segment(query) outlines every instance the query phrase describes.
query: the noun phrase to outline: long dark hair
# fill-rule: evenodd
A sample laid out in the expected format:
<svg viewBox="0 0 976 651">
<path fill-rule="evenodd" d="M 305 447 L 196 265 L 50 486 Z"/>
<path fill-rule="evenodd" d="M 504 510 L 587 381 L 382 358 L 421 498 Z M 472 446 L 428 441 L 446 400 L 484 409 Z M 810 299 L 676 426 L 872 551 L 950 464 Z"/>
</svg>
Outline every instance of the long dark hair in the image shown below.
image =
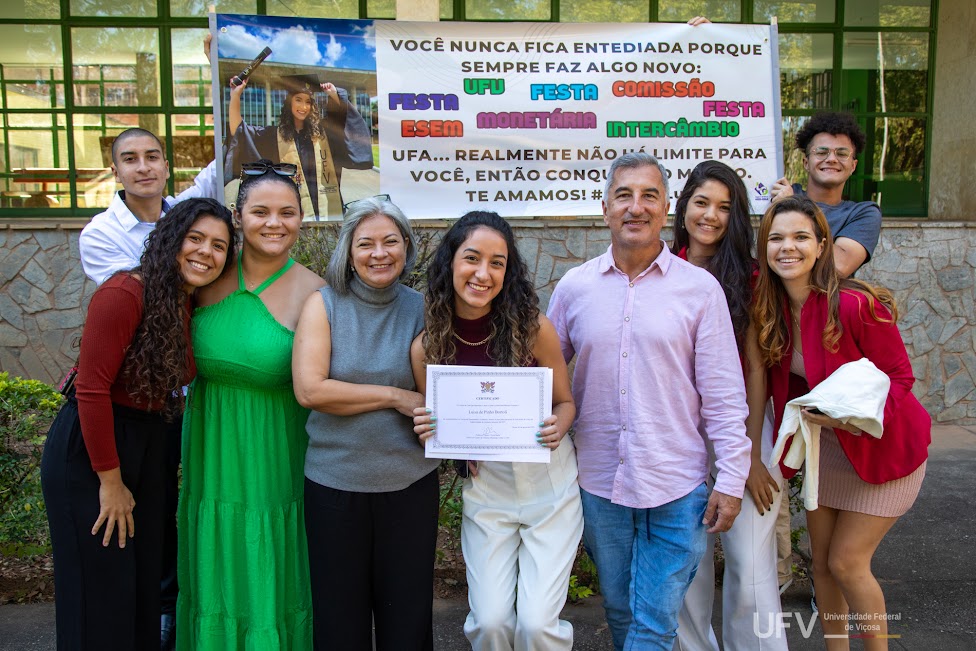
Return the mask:
<svg viewBox="0 0 976 651">
<path fill-rule="evenodd" d="M 719 161 L 704 161 L 696 166 L 689 176 L 675 206 L 673 253 L 677 254 L 681 249 L 689 246 L 690 237 L 685 225 L 685 215 L 688 204 L 695 191 L 710 179 L 722 184 L 727 188 L 730 196 L 730 212 L 727 230 L 714 255 L 708 263 L 707 269 L 720 283 L 725 293 L 739 350 L 743 350 L 744 337 L 749 325 L 753 288 L 752 278 L 757 265 L 752 253 L 753 232 L 749 215 L 750 207 L 746 188 L 734 170 Z"/>
<path fill-rule="evenodd" d="M 496 364 L 503 366 L 521 366 L 531 363 L 533 356 L 532 352 L 539 329 L 539 301 L 529 277 L 528 268 L 518 250 L 511 226 L 495 212 L 473 211 L 462 216 L 448 231 L 440 242 L 428 267 L 428 286 L 426 296 L 426 318 L 425 351 L 427 364 L 452 364 L 456 355 L 456 347 L 453 340 L 453 319 L 455 315 L 455 295 L 453 277 L 453 261 L 457 250 L 476 228 L 485 227 L 494 230 L 504 238 L 508 249 L 508 257 L 502 289 L 492 302 L 490 321 L 491 342 L 488 353 Z"/>
<path fill-rule="evenodd" d="M 291 105 L 294 97 L 300 94 L 310 94 L 311 102 L 310 111 L 304 121 L 302 131 L 309 131 L 313 141 L 324 136 L 321 129 L 321 116 L 317 107 L 314 94 L 303 90 L 298 92 L 289 92 L 282 106 L 279 116 L 279 123 L 278 127 L 285 141 L 294 141 L 300 133 L 296 127 Z"/>
<path fill-rule="evenodd" d="M 180 253 L 187 233 L 198 220 L 205 217 L 215 217 L 227 226 L 229 238 L 226 260 L 233 260 L 235 253 L 234 230 L 229 210 L 213 199 L 199 198 L 181 202 L 163 216 L 148 237 L 140 265 L 128 273 L 141 276 L 143 285 L 143 316 L 124 358 L 121 371 L 129 394 L 134 400 L 152 404 L 162 404 L 164 416 L 171 421 L 182 413 L 184 402 L 182 387 L 186 380 L 188 364 L 188 331 L 185 324 L 188 297 L 183 288 L 184 281 L 177 258 Z"/>
<path fill-rule="evenodd" d="M 864 294 L 872 318 L 881 323 L 893 323 L 897 318 L 897 310 L 894 298 L 889 290 L 854 279 L 841 279 L 835 267 L 832 239 L 827 221 L 821 209 L 809 198 L 793 195 L 775 201 L 767 210 L 760 223 L 758 240 L 759 254 L 759 275 L 756 285 L 753 313 L 757 326 L 760 354 L 765 365 L 771 367 L 780 361 L 790 343 L 790 326 L 785 315 L 785 308 L 788 298 L 782 279 L 770 268 L 765 252 L 774 217 L 787 212 L 799 212 L 811 220 L 815 239 L 824 243 L 823 251 L 812 267 L 809 283 L 812 291 L 826 295 L 828 307 L 826 323 L 821 339 L 824 350 L 836 352 L 843 328 L 839 315 L 839 295 L 842 290 L 851 290 Z M 880 315 L 876 310 L 877 303 L 884 305 L 891 314 L 890 318 Z"/>
</svg>

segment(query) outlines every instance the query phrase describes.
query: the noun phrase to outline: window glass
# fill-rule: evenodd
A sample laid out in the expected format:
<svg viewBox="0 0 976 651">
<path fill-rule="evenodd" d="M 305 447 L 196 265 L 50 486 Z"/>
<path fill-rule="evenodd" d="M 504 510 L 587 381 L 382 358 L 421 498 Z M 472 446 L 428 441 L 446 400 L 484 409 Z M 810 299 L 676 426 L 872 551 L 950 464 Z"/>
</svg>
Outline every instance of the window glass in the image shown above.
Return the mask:
<svg viewBox="0 0 976 651">
<path fill-rule="evenodd" d="M 76 168 L 78 172 L 78 207 L 103 208 L 108 206 L 117 187 L 111 168 L 111 145 L 117 135 L 127 128 L 139 127 L 154 133 L 165 143 L 167 121 L 162 115 L 150 114 L 77 114 L 73 115 L 73 130 L 72 137 Z"/>
<path fill-rule="evenodd" d="M 4 0 L 0 5 L 0 18 L 5 19 L 16 19 L 20 18 L 35 19 L 56 19 L 60 17 L 60 4 L 59 0 Z"/>
<path fill-rule="evenodd" d="M 0 176 L 0 208 L 71 208 L 65 135 L 65 115 L 47 116 L 8 116 L 8 128 L 0 132 Z"/>
<path fill-rule="evenodd" d="M 798 183 L 805 187 L 807 176 L 802 164 L 803 153 L 796 148 L 795 139 L 798 132 L 810 117 L 802 117 L 792 116 L 783 118 L 784 176 L 793 183 Z"/>
<path fill-rule="evenodd" d="M 331 0 L 327 2 L 320 0 L 267 0 L 267 15 L 325 18 L 359 18 L 359 0 Z"/>
<path fill-rule="evenodd" d="M 150 106 L 159 105 L 160 101 L 158 30 L 145 28 L 104 27 L 100 28 L 72 28 L 74 100 L 77 107 L 116 106 Z"/>
<path fill-rule="evenodd" d="M 216 5 L 216 12 L 224 13 L 256 14 L 256 0 L 200 0 L 170 0 L 170 15 L 176 17 L 201 17 L 206 16 L 211 5 Z"/>
<path fill-rule="evenodd" d="M 787 109 L 829 108 L 832 100 L 833 34 L 779 34 L 779 52 L 782 106 Z"/>
<path fill-rule="evenodd" d="M 844 20 L 845 26 L 913 26 L 924 27 L 929 25 L 930 19 L 930 0 L 873 0 L 869 2 L 853 2 L 849 0 L 845 3 Z"/>
<path fill-rule="evenodd" d="M 561 0 L 559 6 L 560 22 L 622 22 L 647 22 L 649 18 L 649 3 L 645 0 Z"/>
<path fill-rule="evenodd" d="M 549 0 L 481 0 L 465 0 L 466 18 L 470 20 L 480 20 L 547 21 L 551 19 L 551 4 Z"/>
<path fill-rule="evenodd" d="M 778 18 L 779 22 L 804 23 L 813 22 L 834 22 L 836 0 L 756 0 L 754 7 L 754 16 L 755 22 L 767 22 L 774 16 Z"/>
<path fill-rule="evenodd" d="M 157 16 L 156 0 L 70 0 L 70 12 L 72 16 L 103 17 L 142 17 Z"/>
<path fill-rule="evenodd" d="M 842 99 L 844 108 L 857 112 L 925 112 L 928 75 L 928 35 L 919 33 L 874 32 L 860 32 L 844 34 Z"/>
<path fill-rule="evenodd" d="M 379 19 L 396 19 L 396 0 L 367 0 L 367 17 Z M 452 20 L 454 16 L 454 11 L 453 0 L 439 0 L 439 16 L 441 20 Z"/>
<path fill-rule="evenodd" d="M 171 132 L 173 136 L 173 155 L 170 166 L 175 185 L 175 192 L 178 193 L 190 187 L 198 173 L 214 159 L 214 135 L 212 114 L 202 114 L 198 115 L 171 115 Z"/>
<path fill-rule="evenodd" d="M 0 107 L 12 109 L 64 108 L 63 63 L 61 41 L 61 27 L 53 25 L 0 25 L 0 77 L 3 83 L 3 92 L 0 96 Z"/>
<path fill-rule="evenodd" d="M 857 170 L 867 176 L 864 183 L 864 199 L 873 199 L 881 204 L 884 215 L 891 216 L 925 214 L 924 194 L 926 185 L 925 172 L 925 141 L 926 137 L 925 118 L 887 118 L 879 117 L 868 120 L 866 131 L 868 141 Z"/>
<path fill-rule="evenodd" d="M 178 107 L 212 107 L 211 67 L 203 51 L 203 40 L 208 31 L 207 29 L 173 29 L 171 33 L 172 43 L 173 104 Z"/>
<path fill-rule="evenodd" d="M 741 22 L 741 0 L 659 0 L 658 19 L 663 22 L 678 21 L 687 21 L 696 16 L 705 16 L 713 22 Z"/>
</svg>

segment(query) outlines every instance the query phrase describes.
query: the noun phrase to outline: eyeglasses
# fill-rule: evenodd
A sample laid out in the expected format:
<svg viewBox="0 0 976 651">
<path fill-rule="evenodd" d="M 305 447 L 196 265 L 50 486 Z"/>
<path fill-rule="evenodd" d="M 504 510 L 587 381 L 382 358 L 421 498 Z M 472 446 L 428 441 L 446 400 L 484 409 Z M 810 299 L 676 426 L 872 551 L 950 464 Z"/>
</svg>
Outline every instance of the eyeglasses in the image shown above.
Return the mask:
<svg viewBox="0 0 976 651">
<path fill-rule="evenodd" d="M 392 200 L 389 194 L 380 194 L 372 197 L 365 198 L 356 200 L 343 204 L 343 213 L 347 212 L 350 208 L 355 206 L 360 203 L 365 201 L 369 201 L 374 199 L 388 202 Z"/>
<path fill-rule="evenodd" d="M 281 176 L 292 178 L 296 176 L 298 169 L 296 164 L 286 163 L 275 163 L 271 164 L 260 162 L 252 162 L 241 164 L 241 178 L 242 182 L 246 177 L 254 177 L 263 175 L 269 172 L 273 172 Z"/>
<path fill-rule="evenodd" d="M 828 158 L 832 152 L 839 161 L 846 161 L 852 157 L 853 151 L 849 148 L 844 147 L 830 148 L 821 146 L 811 149 L 809 153 L 810 157 L 820 160 L 824 160 Z"/>
</svg>

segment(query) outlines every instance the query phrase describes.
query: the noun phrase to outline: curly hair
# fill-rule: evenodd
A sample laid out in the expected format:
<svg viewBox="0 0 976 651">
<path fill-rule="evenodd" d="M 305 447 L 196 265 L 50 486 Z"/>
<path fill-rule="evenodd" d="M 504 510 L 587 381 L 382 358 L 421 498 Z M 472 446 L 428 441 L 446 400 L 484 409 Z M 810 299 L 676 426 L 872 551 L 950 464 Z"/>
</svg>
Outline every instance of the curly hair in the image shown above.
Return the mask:
<svg viewBox="0 0 976 651">
<path fill-rule="evenodd" d="M 689 176 L 685 186 L 676 202 L 674 222 L 674 239 L 671 251 L 676 254 L 690 245 L 690 236 L 685 224 L 686 209 L 695 191 L 708 181 L 715 181 L 727 187 L 730 198 L 730 210 L 726 234 L 719 243 L 715 254 L 708 263 L 707 269 L 720 283 L 726 296 L 738 348 L 742 353 L 744 337 L 749 325 L 753 288 L 752 279 L 756 263 L 752 255 L 753 233 L 750 218 L 750 206 L 746 188 L 734 170 L 719 161 L 704 161 L 696 166 Z"/>
<path fill-rule="evenodd" d="M 177 419 L 183 410 L 184 400 L 182 387 L 186 380 L 188 365 L 188 332 L 185 321 L 188 300 L 178 258 L 189 230 L 202 218 L 213 217 L 226 224 L 229 234 L 226 260 L 233 260 L 235 253 L 234 230 L 229 210 L 213 199 L 199 198 L 181 202 L 163 216 L 148 237 L 140 265 L 127 273 L 141 276 L 143 285 L 143 316 L 123 360 L 121 371 L 129 395 L 135 400 L 151 404 L 163 404 L 162 411 L 167 420 Z"/>
<path fill-rule="evenodd" d="M 828 310 L 826 324 L 821 340 L 825 351 L 836 352 L 842 332 L 842 325 L 839 319 L 839 295 L 841 290 L 853 290 L 866 296 L 871 317 L 882 323 L 891 323 L 897 319 L 897 310 L 893 296 L 889 290 L 854 279 L 841 279 L 835 267 L 832 238 L 824 214 L 813 201 L 805 197 L 793 195 L 776 201 L 768 208 L 760 223 L 757 245 L 759 249 L 759 276 L 756 284 L 753 317 L 757 325 L 760 353 L 763 362 L 767 367 L 779 363 L 790 344 L 790 326 L 785 315 L 789 313 L 787 293 L 781 279 L 769 266 L 766 249 L 773 221 L 777 215 L 789 212 L 800 212 L 812 221 L 815 239 L 824 244 L 823 252 L 814 264 L 809 281 L 812 290 L 827 296 Z M 890 311 L 891 318 L 880 316 L 875 309 L 878 301 Z"/>
<path fill-rule="evenodd" d="M 314 94 L 302 91 L 288 93 L 280 110 L 278 128 L 286 142 L 296 140 L 300 132 L 296 127 L 291 105 L 296 96 L 302 94 L 309 95 L 311 100 L 310 111 L 303 124 L 301 132 L 308 131 L 313 141 L 319 139 L 324 136 L 321 125 L 321 116 L 315 101 Z"/>
<path fill-rule="evenodd" d="M 301 199 L 299 187 L 293 177 L 282 176 L 270 169 L 259 175 L 250 175 L 244 174 L 240 183 L 237 197 L 235 205 L 238 212 L 242 210 L 248 199 L 250 192 L 259 185 L 266 182 L 275 182 L 282 183 L 290 187 L 295 193 L 299 209 L 301 211 Z M 270 166 L 273 162 L 269 159 L 261 159 L 256 163 L 260 163 Z"/>
<path fill-rule="evenodd" d="M 853 115 L 846 112 L 818 112 L 807 121 L 797 133 L 795 139 L 796 148 L 806 153 L 810 143 L 815 136 L 821 133 L 827 133 L 833 135 L 847 135 L 854 146 L 855 159 L 864 149 L 867 140 L 864 132 Z"/>
<path fill-rule="evenodd" d="M 529 277 L 528 268 L 518 250 L 511 226 L 495 212 L 473 211 L 461 217 L 442 238 L 428 267 L 428 285 L 425 300 L 425 314 L 426 328 L 424 341 L 426 362 L 430 364 L 450 364 L 454 362 L 457 350 L 453 340 L 455 308 L 453 261 L 457 251 L 476 228 L 488 228 L 494 230 L 504 238 L 508 249 L 508 258 L 501 290 L 491 304 L 490 328 L 491 340 L 489 355 L 496 364 L 502 366 L 522 366 L 532 363 L 533 349 L 539 329 L 539 301 Z"/>
</svg>

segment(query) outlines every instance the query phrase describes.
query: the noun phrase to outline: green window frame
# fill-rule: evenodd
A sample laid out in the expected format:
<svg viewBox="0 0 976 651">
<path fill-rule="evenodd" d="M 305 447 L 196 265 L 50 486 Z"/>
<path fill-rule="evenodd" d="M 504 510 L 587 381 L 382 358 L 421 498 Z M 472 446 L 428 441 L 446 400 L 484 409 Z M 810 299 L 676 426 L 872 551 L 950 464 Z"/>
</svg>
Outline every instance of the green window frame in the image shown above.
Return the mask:
<svg viewBox="0 0 976 651">
<path fill-rule="evenodd" d="M 68 202 L 68 206 L 37 208 L 8 204 L 6 191 L 0 207 L 0 217 L 88 217 L 103 209 L 79 206 L 78 190 L 85 171 L 76 169 L 75 134 L 93 130 L 105 135 L 110 116 L 122 114 L 165 123 L 163 138 L 167 159 L 174 163 L 175 134 L 212 135 L 209 79 L 190 70 L 174 79 L 173 31 L 208 28 L 208 16 L 171 16 L 171 6 L 199 6 L 205 11 L 207 0 L 125 0 L 122 5 L 156 6 L 156 16 L 72 16 L 72 6 L 99 5 L 108 0 L 39 0 L 49 8 L 59 7 L 59 18 L 0 18 L 0 28 L 60 28 L 61 70 L 49 69 L 50 108 L 11 108 L 7 94 L 37 80 L 8 75 L 0 59 L 0 98 L 2 141 L 0 148 L 0 190 L 9 190 L 18 183 L 12 170 L 31 162 L 30 152 L 11 140 L 11 134 L 31 134 L 51 142 L 53 167 L 69 170 L 56 186 Z M 830 38 L 831 64 L 813 83 L 819 109 L 852 110 L 868 134 L 868 145 L 845 192 L 853 200 L 870 199 L 882 191 L 882 210 L 885 216 L 927 216 L 928 205 L 938 8 L 939 0 L 929 0 L 927 25 L 868 25 L 844 24 L 846 15 L 869 3 L 882 6 L 886 0 L 819 0 L 814 4 L 833 8 L 833 17 L 827 22 L 779 22 L 780 40 L 806 35 L 822 44 Z M 114 89 L 106 79 L 74 79 L 72 31 L 82 28 L 155 30 L 158 47 L 159 102 L 134 105 L 125 103 L 125 92 Z M 853 60 L 855 49 L 874 39 L 904 49 L 927 38 L 925 68 L 915 68 L 914 77 L 925 76 L 925 99 L 912 107 L 879 110 L 871 89 L 871 70 L 847 71 L 844 62 Z M 761 19 L 762 6 L 790 4 L 790 0 L 638 0 L 607 3 L 630 8 L 629 19 L 654 22 L 673 18 L 679 5 L 691 11 L 728 5 L 734 9 L 723 17 L 728 22 L 751 23 Z M 892 125 L 923 139 L 920 152 L 917 141 L 912 147 L 912 169 L 894 178 L 878 179 L 877 138 L 882 124 Z M 299 4 L 323 8 L 339 6 L 342 14 L 323 17 L 391 19 L 396 0 L 347 0 L 337 5 L 314 2 L 282 4 L 281 0 L 229 0 L 234 7 L 251 6 L 256 14 L 280 13 L 281 7 Z M 440 0 L 441 20 L 468 21 L 526 20 L 525 16 L 506 17 L 505 8 L 516 5 L 500 0 Z M 539 22 L 557 22 L 591 0 L 539 0 L 520 3 L 542 17 L 548 4 L 549 14 Z M 816 111 L 814 106 L 786 107 L 782 111 L 785 127 L 792 128 Z M 93 88 L 100 100 L 97 106 L 79 105 L 75 97 L 85 88 Z M 887 0 L 891 3 L 925 8 L 925 0 Z M 173 194 L 186 179 L 171 175 L 168 191 Z M 796 169 L 797 153 L 787 158 L 787 170 Z M 483 18 L 487 7 L 496 7 L 490 19 Z M 792 143 L 784 136 L 785 151 L 792 152 Z M 481 7 L 481 15 L 468 10 L 473 6 Z M 898 148 L 893 146 L 882 149 L 888 155 Z"/>
</svg>

